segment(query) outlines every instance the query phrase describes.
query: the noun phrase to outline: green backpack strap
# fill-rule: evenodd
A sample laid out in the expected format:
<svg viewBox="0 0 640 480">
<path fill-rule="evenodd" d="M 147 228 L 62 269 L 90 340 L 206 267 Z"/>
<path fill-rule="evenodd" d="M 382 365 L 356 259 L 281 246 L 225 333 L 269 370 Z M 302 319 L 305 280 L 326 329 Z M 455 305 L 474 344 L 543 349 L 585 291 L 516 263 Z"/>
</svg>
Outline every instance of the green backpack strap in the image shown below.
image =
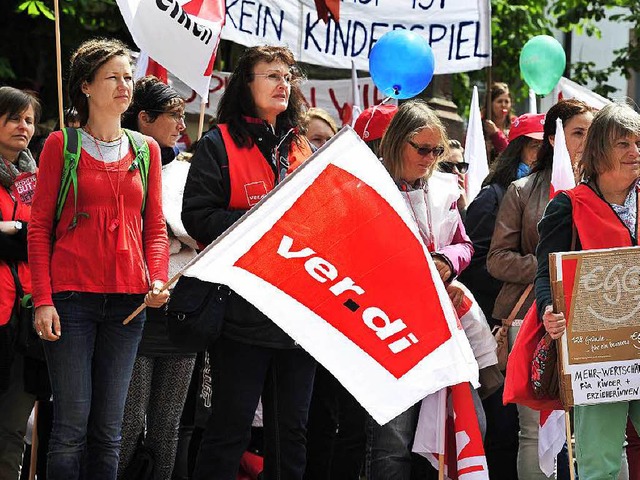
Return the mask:
<svg viewBox="0 0 640 480">
<path fill-rule="evenodd" d="M 140 173 L 143 190 L 143 198 L 141 211 L 143 214 L 146 204 L 146 198 L 148 181 L 148 177 L 150 161 L 150 153 L 148 144 L 141 133 L 128 129 L 124 129 L 129 141 L 133 148 L 134 154 L 134 159 L 128 171 L 132 171 L 138 169 Z"/>
<path fill-rule="evenodd" d="M 74 200 L 74 213 L 72 222 L 70 228 L 76 227 L 77 221 L 77 193 L 78 189 L 77 170 L 81 149 L 81 135 L 79 129 L 67 127 L 62 129 L 63 135 L 63 157 L 64 161 L 62 171 L 60 187 L 57 199 L 55 215 L 55 226 L 59 222 L 65 202 L 69 193 L 69 189 L 73 184 Z"/>
</svg>

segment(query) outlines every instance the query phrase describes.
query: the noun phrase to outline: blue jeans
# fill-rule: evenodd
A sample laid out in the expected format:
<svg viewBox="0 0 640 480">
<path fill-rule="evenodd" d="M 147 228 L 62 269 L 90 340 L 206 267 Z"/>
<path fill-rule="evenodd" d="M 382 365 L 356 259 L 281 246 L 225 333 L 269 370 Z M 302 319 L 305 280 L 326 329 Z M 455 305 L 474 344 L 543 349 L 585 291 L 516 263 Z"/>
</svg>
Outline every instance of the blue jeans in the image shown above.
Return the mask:
<svg viewBox="0 0 640 480">
<path fill-rule="evenodd" d="M 265 449 L 264 478 L 270 480 L 301 480 L 305 469 L 306 457 L 306 426 L 316 363 L 312 357 L 302 349 L 280 349 L 255 346 L 241 343 L 222 337 L 214 345 L 211 358 L 212 378 L 212 412 L 202 438 L 192 480 L 236 480 L 240 459 L 250 441 L 251 426 L 259 399 L 262 395 L 264 418 L 264 445 Z"/>
<path fill-rule="evenodd" d="M 54 414 L 48 459 L 47 475 L 49 480 L 73 480 L 84 478 L 95 480 L 115 480 L 117 472 L 123 411 L 138 344 L 141 338 L 145 315 L 144 311 L 127 325 L 121 323 L 143 300 L 144 295 L 101 294 L 78 292 L 62 292 L 53 295 L 53 300 L 61 322 L 61 338 L 54 342 L 44 342 L 54 401 Z"/>
</svg>

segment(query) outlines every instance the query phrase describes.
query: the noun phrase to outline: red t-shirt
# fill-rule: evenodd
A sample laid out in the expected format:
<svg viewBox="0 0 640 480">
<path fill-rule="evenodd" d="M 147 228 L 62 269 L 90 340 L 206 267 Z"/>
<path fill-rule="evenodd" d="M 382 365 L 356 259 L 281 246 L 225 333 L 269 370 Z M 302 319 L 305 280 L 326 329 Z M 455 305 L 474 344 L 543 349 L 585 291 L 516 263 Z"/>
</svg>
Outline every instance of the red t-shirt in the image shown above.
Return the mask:
<svg viewBox="0 0 640 480">
<path fill-rule="evenodd" d="M 55 132 L 47 138 L 40 157 L 38 180 L 28 232 L 28 249 L 32 280 L 34 306 L 53 305 L 51 293 L 66 291 L 139 294 L 148 292 L 150 280 L 166 281 L 168 273 L 168 240 L 161 202 L 161 163 L 159 146 L 153 139 L 146 137 L 150 152 L 150 163 L 144 215 L 141 214 L 143 189 L 139 170 L 128 171 L 133 159 L 132 148 L 119 162 L 107 163 L 90 156 L 83 148 L 77 169 L 78 183 L 77 213 L 81 213 L 76 227 L 70 228 L 74 212 L 74 194 L 71 186 L 54 236 L 52 231 L 63 163 L 63 132 Z M 119 216 L 117 194 L 123 197 Z M 110 228 L 117 217 L 120 223 L 116 229 Z M 117 185 L 118 171 L 120 178 L 119 192 Z"/>
</svg>

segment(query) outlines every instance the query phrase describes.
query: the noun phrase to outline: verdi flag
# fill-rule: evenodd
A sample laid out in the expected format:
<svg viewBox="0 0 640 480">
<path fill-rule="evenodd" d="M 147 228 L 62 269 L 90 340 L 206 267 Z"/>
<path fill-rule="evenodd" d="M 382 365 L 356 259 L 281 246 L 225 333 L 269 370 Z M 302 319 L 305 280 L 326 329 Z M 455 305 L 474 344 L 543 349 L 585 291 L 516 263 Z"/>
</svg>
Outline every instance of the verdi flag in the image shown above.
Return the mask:
<svg viewBox="0 0 640 480">
<path fill-rule="evenodd" d="M 350 127 L 346 127 L 323 147 L 200 254 L 182 273 L 207 281 L 225 284 L 258 308 L 331 372 L 379 423 L 385 423 L 428 395 L 450 385 L 471 381 L 477 385 L 478 367 L 442 282 L 401 193 L 381 163 Z M 247 195 L 260 190 L 259 185 L 244 185 Z"/>
<path fill-rule="evenodd" d="M 225 0 L 192 0 L 179 2 L 178 0 L 116 0 L 124 20 L 138 48 L 175 75 L 203 98 L 207 100 L 209 84 L 221 31 L 225 17 Z"/>
</svg>

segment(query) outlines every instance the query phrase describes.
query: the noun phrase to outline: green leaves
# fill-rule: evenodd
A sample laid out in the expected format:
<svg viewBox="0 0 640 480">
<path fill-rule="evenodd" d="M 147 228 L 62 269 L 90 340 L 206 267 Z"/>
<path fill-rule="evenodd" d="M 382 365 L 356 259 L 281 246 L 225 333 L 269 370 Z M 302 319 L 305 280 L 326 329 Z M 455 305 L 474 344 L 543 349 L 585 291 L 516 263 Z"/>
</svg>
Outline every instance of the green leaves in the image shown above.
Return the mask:
<svg viewBox="0 0 640 480">
<path fill-rule="evenodd" d="M 41 15 L 45 17 L 50 20 L 55 20 L 55 16 L 52 10 L 47 6 L 43 0 L 26 0 L 19 4 L 16 10 L 19 12 L 26 12 L 29 16 L 36 17 Z"/>
</svg>

